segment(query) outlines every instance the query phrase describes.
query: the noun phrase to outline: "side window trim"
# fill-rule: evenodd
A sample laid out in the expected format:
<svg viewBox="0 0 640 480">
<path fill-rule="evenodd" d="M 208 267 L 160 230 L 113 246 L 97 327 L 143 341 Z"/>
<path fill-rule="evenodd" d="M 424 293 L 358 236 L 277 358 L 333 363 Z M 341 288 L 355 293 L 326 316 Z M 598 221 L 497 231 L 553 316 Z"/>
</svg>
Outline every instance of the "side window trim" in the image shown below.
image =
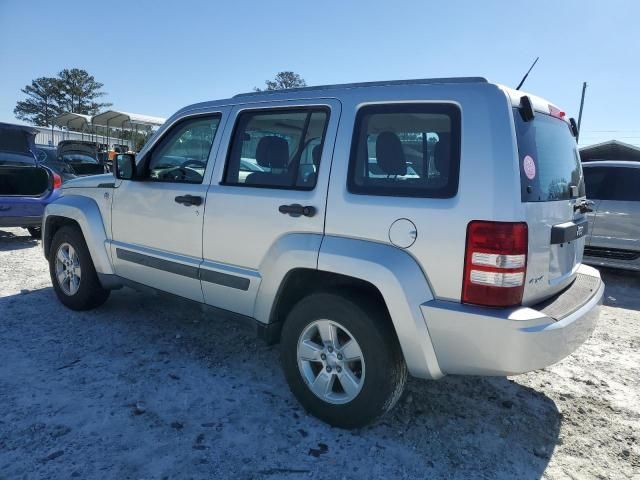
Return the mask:
<svg viewBox="0 0 640 480">
<path fill-rule="evenodd" d="M 348 163 L 347 176 L 347 190 L 350 194 L 359 195 L 423 198 L 454 198 L 458 193 L 461 157 L 461 148 L 462 114 L 458 104 L 446 101 L 431 101 L 427 102 L 413 101 L 405 101 L 400 103 L 392 102 L 369 104 L 362 106 L 356 111 Z M 407 113 L 444 114 L 449 116 L 451 122 L 450 143 L 450 178 L 446 189 L 435 190 L 430 192 L 426 189 L 391 188 L 383 186 L 364 186 L 356 184 L 355 179 L 358 157 L 364 147 L 364 158 L 368 158 L 365 132 L 365 144 L 361 144 L 361 136 L 364 125 L 363 121 L 366 115 L 385 114 L 383 113 L 396 114 Z"/>
<path fill-rule="evenodd" d="M 142 175 L 142 180 L 155 183 L 166 183 L 189 184 L 195 185 L 207 183 L 207 173 L 212 168 L 215 161 L 215 155 L 214 148 L 216 144 L 216 140 L 220 138 L 223 125 L 226 118 L 223 111 L 216 111 L 212 112 L 197 113 L 184 116 L 173 122 L 162 134 L 145 153 L 141 162 L 136 165 L 137 175 Z M 149 166 L 155 152 L 169 141 L 173 136 L 175 130 L 190 121 L 203 119 L 205 118 L 218 119 L 218 124 L 208 152 L 206 168 L 199 182 L 193 182 L 170 180 L 149 179 Z"/>
<path fill-rule="evenodd" d="M 286 186 L 255 184 L 250 184 L 235 182 L 228 182 L 227 179 L 231 157 L 234 152 L 235 142 L 243 115 L 248 114 L 273 113 L 274 114 L 286 112 L 303 112 L 307 113 L 303 135 L 306 136 L 307 132 L 307 127 L 313 113 L 322 112 L 326 114 L 323 130 L 320 139 L 320 144 L 324 149 L 326 137 L 333 112 L 333 107 L 328 104 L 301 104 L 289 106 L 277 105 L 266 107 L 252 107 L 239 109 L 235 114 L 233 120 L 233 124 L 227 142 L 226 153 L 221 177 L 218 183 L 220 186 L 231 187 L 239 187 L 284 190 L 309 191 L 314 191 L 317 183 L 310 188 L 296 185 L 290 186 Z M 306 145 L 303 136 L 294 157 L 298 157 L 296 164 L 296 173 L 300 166 L 301 156 Z"/>
</svg>

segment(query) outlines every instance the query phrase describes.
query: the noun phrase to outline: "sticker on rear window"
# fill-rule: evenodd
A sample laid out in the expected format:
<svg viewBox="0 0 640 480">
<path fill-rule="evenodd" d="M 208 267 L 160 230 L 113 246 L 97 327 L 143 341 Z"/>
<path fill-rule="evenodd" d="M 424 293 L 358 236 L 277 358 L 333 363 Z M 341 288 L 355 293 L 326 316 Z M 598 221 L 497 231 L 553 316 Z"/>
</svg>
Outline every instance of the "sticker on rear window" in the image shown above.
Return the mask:
<svg viewBox="0 0 640 480">
<path fill-rule="evenodd" d="M 533 180 L 535 178 L 536 174 L 536 168 L 534 160 L 530 155 L 526 155 L 523 160 L 523 168 L 526 176 L 529 180 Z"/>
</svg>

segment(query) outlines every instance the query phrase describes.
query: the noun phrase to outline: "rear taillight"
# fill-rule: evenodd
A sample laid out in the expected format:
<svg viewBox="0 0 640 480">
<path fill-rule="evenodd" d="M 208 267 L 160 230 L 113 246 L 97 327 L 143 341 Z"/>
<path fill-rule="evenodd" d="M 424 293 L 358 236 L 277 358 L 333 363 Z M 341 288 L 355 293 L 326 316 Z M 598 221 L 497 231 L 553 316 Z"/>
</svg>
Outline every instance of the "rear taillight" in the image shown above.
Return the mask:
<svg viewBox="0 0 640 480">
<path fill-rule="evenodd" d="M 466 245 L 464 275 L 462 289 L 462 302 L 495 307 L 503 307 L 521 304 L 524 288 L 526 270 L 528 243 L 528 231 L 526 223 L 479 221 L 473 221 L 468 224 Z"/>
<path fill-rule="evenodd" d="M 54 190 L 60 188 L 62 185 L 62 180 L 61 176 L 54 172 L 52 172 L 53 174 L 53 188 Z"/>
</svg>

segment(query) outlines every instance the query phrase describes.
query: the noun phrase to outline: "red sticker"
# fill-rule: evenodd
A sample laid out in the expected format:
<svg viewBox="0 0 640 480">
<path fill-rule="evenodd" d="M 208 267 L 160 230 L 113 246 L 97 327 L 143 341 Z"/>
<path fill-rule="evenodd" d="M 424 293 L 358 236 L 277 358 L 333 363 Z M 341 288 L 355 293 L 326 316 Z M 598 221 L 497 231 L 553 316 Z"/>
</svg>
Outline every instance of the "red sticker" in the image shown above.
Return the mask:
<svg viewBox="0 0 640 480">
<path fill-rule="evenodd" d="M 532 157 L 528 155 L 527 154 L 524 158 L 523 162 L 523 166 L 525 174 L 529 180 L 533 180 L 535 178 L 536 174 L 536 168 L 535 163 Z"/>
</svg>

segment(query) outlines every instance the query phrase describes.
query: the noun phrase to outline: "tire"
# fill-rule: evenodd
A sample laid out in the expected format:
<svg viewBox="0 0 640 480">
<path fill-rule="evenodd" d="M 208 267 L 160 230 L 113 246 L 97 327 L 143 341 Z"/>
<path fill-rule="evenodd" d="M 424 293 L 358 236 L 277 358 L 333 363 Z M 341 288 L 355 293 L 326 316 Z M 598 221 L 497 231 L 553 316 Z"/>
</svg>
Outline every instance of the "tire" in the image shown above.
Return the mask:
<svg viewBox="0 0 640 480">
<path fill-rule="evenodd" d="M 350 429 L 364 426 L 372 422 L 390 410 L 401 396 L 407 377 L 407 370 L 396 335 L 384 306 L 356 293 L 340 294 L 333 292 L 321 292 L 305 297 L 294 306 L 284 322 L 281 338 L 281 360 L 285 376 L 292 392 L 305 409 L 311 414 L 333 426 Z M 318 334 L 329 331 L 329 326 L 335 326 L 338 339 L 332 352 L 328 349 L 330 345 Z M 342 351 L 342 361 L 348 356 L 357 358 L 353 348 L 346 348 L 349 338 L 356 340 L 362 358 L 361 362 L 337 361 Z M 305 356 L 316 358 L 320 355 L 316 347 L 320 347 L 324 353 L 325 359 L 306 361 Z M 320 388 L 330 374 L 335 378 L 326 388 Z M 326 393 L 314 393 L 311 384 L 317 384 L 316 391 Z M 305 353 L 299 356 L 299 345 Z M 318 383 L 321 372 L 323 376 L 322 383 Z M 330 367 L 331 373 L 327 373 L 326 365 Z M 348 383 L 350 378 L 357 381 Z M 313 345 L 307 350 L 306 345 Z"/>
<path fill-rule="evenodd" d="M 42 232 L 41 227 L 27 227 L 27 229 L 31 237 L 35 239 L 41 239 Z"/>
<path fill-rule="evenodd" d="M 55 234 L 52 240 L 49 258 L 49 267 L 52 284 L 58 298 L 64 305 L 73 310 L 87 310 L 95 308 L 103 304 L 109 297 L 110 291 L 103 288 L 99 281 L 95 268 L 83 236 L 79 228 L 72 226 L 63 226 Z M 71 261 L 76 267 L 71 269 L 80 274 L 79 281 L 75 284 L 76 288 L 71 287 L 71 283 L 61 282 L 58 277 L 60 264 L 56 261 L 60 251 L 66 251 L 69 259 L 67 246 L 70 246 L 74 253 L 72 257 L 76 262 Z M 68 271 L 71 265 L 65 265 L 63 272 Z"/>
</svg>

